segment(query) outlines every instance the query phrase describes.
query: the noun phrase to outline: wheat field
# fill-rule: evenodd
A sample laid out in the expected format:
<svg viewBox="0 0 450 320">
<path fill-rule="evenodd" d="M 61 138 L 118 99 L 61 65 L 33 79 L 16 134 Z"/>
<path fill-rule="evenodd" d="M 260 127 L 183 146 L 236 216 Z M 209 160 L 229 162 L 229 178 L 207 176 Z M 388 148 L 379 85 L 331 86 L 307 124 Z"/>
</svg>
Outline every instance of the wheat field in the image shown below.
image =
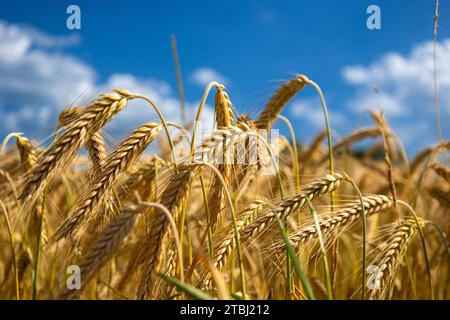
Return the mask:
<svg viewBox="0 0 450 320">
<path fill-rule="evenodd" d="M 240 113 L 222 84 L 213 82 L 207 87 L 197 114 L 198 120 L 208 95 L 214 96 L 214 129 L 201 139 L 195 122 L 183 124 L 168 122 L 151 98 L 122 89 L 102 95 L 83 106 L 68 107 L 61 113 L 51 144 L 43 145 L 13 132 L 4 139 L 0 160 L 0 273 L 1 299 L 335 299 L 450 299 L 448 235 L 450 231 L 450 196 L 449 141 L 443 140 L 411 157 L 407 156 L 400 141 L 380 111 L 371 111 L 373 126 L 359 129 L 338 140 L 331 137 L 326 103 L 319 86 L 305 75 L 298 75 L 281 85 L 254 119 Z M 279 113 L 305 86 L 312 86 L 322 99 L 325 129 L 317 134 L 309 145 L 298 143 L 289 120 Z M 117 145 L 107 145 L 102 128 L 118 114 L 126 112 L 129 100 L 136 100 L 155 109 L 160 120 L 143 124 Z M 269 139 L 267 135 L 276 123 L 290 127 L 290 135 Z M 354 145 L 367 140 L 364 150 L 355 152 Z"/>
</svg>

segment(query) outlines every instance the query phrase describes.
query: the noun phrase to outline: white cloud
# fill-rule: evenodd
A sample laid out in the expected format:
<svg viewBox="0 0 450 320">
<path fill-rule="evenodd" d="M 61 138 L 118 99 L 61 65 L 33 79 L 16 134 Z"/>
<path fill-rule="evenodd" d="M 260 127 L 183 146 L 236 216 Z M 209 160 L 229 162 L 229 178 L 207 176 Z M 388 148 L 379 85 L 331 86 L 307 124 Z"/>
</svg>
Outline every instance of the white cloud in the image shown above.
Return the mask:
<svg viewBox="0 0 450 320">
<path fill-rule="evenodd" d="M 195 70 L 194 71 L 191 75 L 191 81 L 196 84 L 202 87 L 206 86 L 209 82 L 214 81 L 216 81 L 222 84 L 227 85 L 230 83 L 228 79 L 217 71 L 215 69 L 207 67 L 203 67 Z"/>
<path fill-rule="evenodd" d="M 292 105 L 290 109 L 292 116 L 307 121 L 315 130 L 325 127 L 325 123 L 322 105 L 318 96 L 313 98 L 309 98 L 297 99 Z M 332 121 L 332 126 L 339 126 L 345 122 L 345 118 L 343 114 L 328 110 L 329 121 Z"/>
<path fill-rule="evenodd" d="M 64 53 L 61 49 L 66 46 L 80 42 L 72 37 L 55 37 L 41 32 L 31 27 L 14 24 L 10 24 L 0 20 L 0 132 L 5 133 L 9 131 L 23 131 L 31 135 L 45 133 L 44 139 L 51 134 L 51 128 L 55 126 L 58 113 L 67 106 L 82 104 L 90 100 L 100 93 L 109 92 L 116 88 L 122 88 L 146 95 L 155 101 L 168 121 L 174 121 L 179 122 L 179 102 L 170 85 L 163 81 L 151 78 L 141 79 L 129 74 L 111 74 L 104 83 L 98 83 L 96 69 L 77 58 Z M 126 111 L 121 113 L 111 124 L 108 133 L 117 138 L 131 131 L 138 125 L 148 121 L 159 120 L 150 106 L 143 101 L 132 101 Z M 211 109 L 206 106 L 202 119 L 210 123 L 213 118 Z M 187 114 L 192 116 L 198 103 L 187 102 Z"/>
<path fill-rule="evenodd" d="M 433 74 L 433 41 L 427 41 L 414 46 L 408 54 L 402 54 L 395 52 L 387 53 L 377 60 L 367 66 L 359 65 L 348 66 L 343 69 L 343 76 L 348 82 L 357 88 L 354 97 L 348 100 L 347 105 L 351 110 L 361 111 L 369 109 L 383 109 L 394 130 L 398 129 L 401 138 L 415 144 L 416 149 L 419 144 L 431 143 L 436 140 L 434 101 Z M 444 135 L 449 139 L 450 133 L 447 120 L 450 114 L 450 39 L 445 39 L 437 44 L 437 57 L 439 92 L 442 125 L 444 130 Z M 379 89 L 377 94 L 373 89 L 375 85 Z M 417 135 L 419 128 L 423 135 Z"/>
</svg>

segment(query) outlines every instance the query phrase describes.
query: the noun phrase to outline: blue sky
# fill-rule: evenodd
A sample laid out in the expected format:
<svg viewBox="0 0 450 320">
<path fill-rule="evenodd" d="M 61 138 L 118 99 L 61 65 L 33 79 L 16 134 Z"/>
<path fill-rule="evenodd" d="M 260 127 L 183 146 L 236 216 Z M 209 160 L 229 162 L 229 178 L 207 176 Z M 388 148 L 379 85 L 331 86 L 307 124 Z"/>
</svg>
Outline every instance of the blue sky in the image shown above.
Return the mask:
<svg viewBox="0 0 450 320">
<path fill-rule="evenodd" d="M 56 112 L 69 104 L 80 103 L 103 91 L 119 86 L 147 94 L 158 102 L 169 119 L 178 118 L 176 82 L 169 37 L 173 32 L 177 37 L 189 114 L 193 113 L 207 81 L 214 79 L 225 83 L 233 103 L 240 112 L 255 116 L 281 82 L 296 73 L 303 73 L 321 85 L 326 96 L 332 118 L 330 123 L 336 132 L 335 140 L 358 127 L 369 125 L 371 120 L 363 110 L 382 107 L 395 132 L 399 134 L 410 152 L 415 152 L 426 144 L 436 142 L 432 82 L 432 49 L 434 0 L 384 1 L 349 0 L 345 1 L 168 1 L 31 1 L 16 0 L 0 2 L 0 138 L 10 131 L 19 131 L 40 141 L 47 138 L 56 120 Z M 442 124 L 445 138 L 450 138 L 448 123 L 450 112 L 450 1 L 441 1 L 438 58 Z M 324 126 L 316 93 L 307 88 L 282 112 L 292 120 L 300 140 L 307 141 Z M 132 131 L 135 125 L 156 118 L 147 108 L 132 105 L 107 130 L 113 136 Z M 76 3 L 81 9 L 81 31 L 68 30 L 66 26 L 66 7 Z M 381 30 L 369 30 L 366 26 L 366 7 L 376 3 L 381 9 Z M 381 90 L 378 96 L 371 90 L 374 84 Z M 210 107 L 205 114 L 205 118 L 213 118 Z"/>
</svg>

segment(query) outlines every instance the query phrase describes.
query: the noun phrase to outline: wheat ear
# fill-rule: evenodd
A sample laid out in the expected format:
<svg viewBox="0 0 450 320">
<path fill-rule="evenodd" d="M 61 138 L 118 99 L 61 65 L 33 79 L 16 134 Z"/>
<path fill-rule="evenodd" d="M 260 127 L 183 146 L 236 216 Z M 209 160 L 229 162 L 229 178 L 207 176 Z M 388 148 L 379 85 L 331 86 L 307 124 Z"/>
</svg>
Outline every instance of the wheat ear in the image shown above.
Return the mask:
<svg viewBox="0 0 450 320">
<path fill-rule="evenodd" d="M 368 128 L 363 128 L 355 130 L 345 137 L 339 142 L 333 146 L 333 151 L 340 151 L 350 147 L 354 144 L 364 139 L 370 138 L 374 138 L 380 136 L 381 134 L 380 130 L 376 127 L 370 127 Z M 320 161 L 321 164 L 327 161 L 330 155 L 326 154 Z"/>
<path fill-rule="evenodd" d="M 243 243 L 248 241 L 263 233 L 268 227 L 276 221 L 276 215 L 283 220 L 292 213 L 305 207 L 307 203 L 306 198 L 312 200 L 318 197 L 329 193 L 337 189 L 344 177 L 341 175 L 336 173 L 333 175 L 327 174 L 326 176 L 314 181 L 301 189 L 299 193 L 291 197 L 285 199 L 276 205 L 274 209 L 267 210 L 262 213 L 251 223 L 242 227 L 239 233 L 241 242 Z M 217 267 L 222 267 L 226 264 L 227 259 L 232 252 L 236 244 L 234 238 L 228 238 L 217 251 L 214 261 L 214 265 Z M 251 214 L 252 206 L 247 209 Z M 261 204 L 256 203 L 254 208 Z M 240 215 L 245 215 L 247 214 L 241 213 Z"/>
<path fill-rule="evenodd" d="M 21 162 L 21 163 L 24 167 L 25 171 L 27 172 L 34 168 L 36 164 L 39 151 L 31 142 L 30 140 L 22 136 L 17 136 L 16 139 L 16 145 L 19 151 Z"/>
<path fill-rule="evenodd" d="M 94 244 L 90 247 L 79 265 L 81 273 L 82 289 L 96 273 L 115 255 L 126 237 L 134 227 L 138 217 L 137 213 L 145 208 L 141 206 L 129 206 L 123 210 L 123 211 L 118 217 L 105 227 L 101 234 Z M 65 299 L 63 300 L 73 299 L 79 295 L 82 290 L 75 290 L 66 288 L 59 293 L 58 299 Z"/>
<path fill-rule="evenodd" d="M 450 141 L 446 140 L 439 143 L 436 146 L 432 147 L 428 147 L 419 152 L 413 160 L 410 166 L 410 172 L 413 173 L 417 170 L 420 165 L 431 155 L 436 152 L 436 153 L 441 151 L 444 150 L 450 150 Z"/>
<path fill-rule="evenodd" d="M 273 209 L 269 209 L 264 213 L 263 213 L 252 223 L 242 229 L 241 236 L 241 241 L 244 242 L 250 240 L 262 232 L 271 224 L 276 221 L 276 215 L 282 220 L 286 219 L 292 213 L 305 207 L 307 203 L 306 198 L 312 200 L 320 196 L 330 193 L 338 188 L 341 181 L 345 179 L 341 174 L 335 173 L 334 175 L 328 174 L 304 187 L 302 189 L 298 194 L 287 198 L 276 204 Z"/>
<path fill-rule="evenodd" d="M 389 128 L 386 120 L 384 116 L 383 112 L 378 113 L 373 111 L 372 110 L 371 115 L 373 119 L 380 131 L 381 135 L 383 139 L 383 143 L 385 151 L 385 156 L 386 172 L 388 180 L 390 191 L 393 199 L 393 203 L 396 214 L 399 216 L 397 205 L 397 195 L 395 183 L 393 175 L 393 168 L 391 158 L 393 155 L 393 151 L 391 137 L 391 132 Z"/>
<path fill-rule="evenodd" d="M 46 182 L 56 174 L 56 170 L 60 169 L 68 164 L 78 150 L 87 142 L 89 138 L 109 121 L 115 115 L 120 111 L 125 108 L 127 101 L 133 97 L 124 95 L 125 91 L 118 91 L 121 93 L 106 94 L 92 103 L 68 125 L 66 129 L 61 136 L 51 144 L 49 148 L 38 157 L 36 165 L 28 176 L 21 193 L 19 197 L 22 203 L 33 200 L 40 194 Z"/>
<path fill-rule="evenodd" d="M 223 86 L 216 86 L 217 90 L 215 97 L 215 108 L 216 124 L 219 129 L 227 129 L 234 125 L 235 121 L 232 104 Z M 212 230 L 214 230 L 217 222 L 226 207 L 226 197 L 223 186 L 218 178 L 214 176 L 212 184 L 208 203 L 210 204 L 210 226 Z M 230 163 L 229 151 L 224 147 L 221 151 L 220 157 L 222 158 L 217 168 L 222 176 L 226 184 L 230 186 L 231 173 L 232 167 Z"/>
<path fill-rule="evenodd" d="M 377 286 L 370 291 L 370 299 L 380 299 L 384 297 L 390 284 L 394 281 L 396 271 L 402 258 L 413 239 L 418 229 L 418 225 L 414 219 L 407 219 L 400 222 L 396 225 L 389 238 L 385 243 L 385 247 L 372 264 L 378 267 L 377 270 L 376 279 L 379 281 Z M 422 226 L 425 222 L 421 219 L 418 223 Z"/>
<path fill-rule="evenodd" d="M 329 234 L 333 231 L 337 230 L 341 231 L 357 222 L 361 218 L 362 212 L 362 205 L 360 201 L 356 201 L 351 204 L 330 215 L 320 218 L 319 223 L 320 229 L 322 234 Z M 366 215 L 371 215 L 377 212 L 388 209 L 392 206 L 393 202 L 391 198 L 383 195 L 371 195 L 363 197 L 363 203 Z M 294 247 L 298 247 L 317 237 L 318 235 L 316 226 L 313 221 L 307 225 L 294 232 L 289 235 L 289 240 Z M 284 241 L 279 241 L 271 247 L 277 252 L 282 252 L 286 246 Z"/>
<path fill-rule="evenodd" d="M 73 208 L 64 222 L 55 233 L 53 240 L 57 241 L 63 238 L 70 236 L 90 214 L 98 208 L 105 193 L 112 191 L 116 184 L 119 175 L 129 169 L 161 130 L 163 126 L 153 123 L 147 123 L 136 129 L 133 134 L 123 141 L 111 155 L 107 159 L 104 168 L 95 178 L 89 188 L 89 191 L 78 201 L 77 205 Z"/>
<path fill-rule="evenodd" d="M 92 168 L 91 177 L 92 178 L 99 172 L 105 161 L 107 157 L 107 154 L 105 146 L 105 142 L 103 138 L 99 132 L 95 132 L 89 139 L 86 143 L 86 147 L 89 158 L 92 164 Z M 59 115 L 59 121 L 57 129 L 64 127 L 68 125 L 75 120 L 77 116 L 83 112 L 83 108 L 79 107 L 68 107 L 62 111 Z"/>
<path fill-rule="evenodd" d="M 144 187 L 147 195 L 149 195 L 151 189 L 149 186 L 153 184 L 158 169 L 169 166 L 169 164 L 164 160 L 158 157 L 154 157 L 148 162 L 143 163 L 136 165 L 137 169 L 130 174 L 124 182 L 118 186 L 118 191 L 117 198 L 123 201 L 128 199 L 133 191 L 140 190 Z M 144 200 L 148 200 L 146 196 Z M 160 181 L 156 181 L 157 183 Z"/>
<path fill-rule="evenodd" d="M 289 101 L 291 99 L 302 89 L 303 89 L 308 82 L 309 81 L 305 75 L 300 75 L 295 78 L 290 79 L 279 88 L 274 95 L 267 104 L 264 109 L 261 113 L 256 121 L 256 124 L 259 129 L 270 129 L 275 121 L 277 116 Z"/>
<path fill-rule="evenodd" d="M 376 127 L 370 127 L 368 128 L 363 128 L 356 130 L 352 132 L 341 140 L 340 142 L 335 145 L 333 149 L 336 150 L 340 150 L 344 148 L 346 148 L 354 144 L 355 143 L 368 138 L 374 138 L 380 136 L 380 130 Z"/>
<path fill-rule="evenodd" d="M 303 161 L 303 163 L 308 163 L 313 157 L 316 153 L 318 151 L 319 151 L 322 144 L 323 139 L 327 136 L 327 134 L 326 130 L 322 130 L 315 136 L 311 143 L 309 147 L 302 157 Z"/>
</svg>

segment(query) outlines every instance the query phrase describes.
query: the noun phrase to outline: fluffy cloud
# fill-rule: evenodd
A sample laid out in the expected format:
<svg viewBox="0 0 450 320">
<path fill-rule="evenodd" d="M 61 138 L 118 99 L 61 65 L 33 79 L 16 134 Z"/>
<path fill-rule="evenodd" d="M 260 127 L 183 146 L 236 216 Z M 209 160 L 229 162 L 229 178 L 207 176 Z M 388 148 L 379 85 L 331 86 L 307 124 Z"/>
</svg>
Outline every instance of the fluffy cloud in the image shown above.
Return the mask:
<svg viewBox="0 0 450 320">
<path fill-rule="evenodd" d="M 202 67 L 195 70 L 194 71 L 191 75 L 191 81 L 196 84 L 202 87 L 206 86 L 209 82 L 214 81 L 216 81 L 220 83 L 225 85 L 229 85 L 229 80 L 224 76 L 217 71 L 215 69 L 206 67 Z"/>
<path fill-rule="evenodd" d="M 133 92 L 145 94 L 155 101 L 168 121 L 179 121 L 179 103 L 174 92 L 169 84 L 161 80 L 148 78 L 140 79 L 130 74 L 112 74 L 102 83 L 98 83 L 96 70 L 92 67 L 79 59 L 64 52 L 63 47 L 79 44 L 79 37 L 57 37 L 49 35 L 28 26 L 9 24 L 0 20 L 0 131 L 3 135 L 10 131 L 24 131 L 28 135 L 37 135 L 38 139 L 43 140 L 50 135 L 55 124 L 58 113 L 66 106 L 83 104 L 100 93 L 108 92 L 116 88 L 123 88 Z M 138 102 L 134 101 L 129 104 L 126 112 L 122 112 L 111 124 L 108 132 L 116 138 L 130 131 L 138 125 L 147 121 L 158 120 L 155 112 L 143 101 Z M 212 112 L 210 108 L 206 106 L 203 119 L 211 124 Z M 187 102 L 187 115 L 192 115 L 198 103 Z"/>
<path fill-rule="evenodd" d="M 427 41 L 412 48 L 411 52 L 405 55 L 395 52 L 387 53 L 368 66 L 357 65 L 345 67 L 343 71 L 344 78 L 352 85 L 356 87 L 356 94 L 347 103 L 349 109 L 359 111 L 370 109 L 383 109 L 394 129 L 398 131 L 401 138 L 408 144 L 419 145 L 436 141 L 433 76 L 433 41 Z M 439 93 L 442 124 L 445 136 L 449 139 L 450 133 L 447 120 L 450 114 L 450 39 L 446 39 L 437 44 L 437 57 Z M 378 93 L 375 93 L 374 87 L 377 88 Z"/>
<path fill-rule="evenodd" d="M 325 127 L 325 122 L 324 118 L 323 109 L 319 98 L 307 98 L 303 99 L 297 99 L 292 105 L 291 109 L 291 113 L 294 117 L 306 120 L 313 128 L 318 129 Z M 344 116 L 340 113 L 331 111 L 328 110 L 330 121 L 332 120 L 334 126 L 338 126 L 342 124 L 345 120 Z"/>
<path fill-rule="evenodd" d="M 321 102 L 319 97 L 313 96 L 315 97 L 298 98 L 293 102 L 289 110 L 293 118 L 300 119 L 300 130 L 298 133 L 300 138 L 308 140 L 312 139 L 320 130 L 325 128 L 325 121 Z M 340 112 L 330 110 L 330 106 L 328 102 L 328 113 L 330 124 L 332 130 L 341 129 L 346 122 L 345 116 Z"/>
</svg>

